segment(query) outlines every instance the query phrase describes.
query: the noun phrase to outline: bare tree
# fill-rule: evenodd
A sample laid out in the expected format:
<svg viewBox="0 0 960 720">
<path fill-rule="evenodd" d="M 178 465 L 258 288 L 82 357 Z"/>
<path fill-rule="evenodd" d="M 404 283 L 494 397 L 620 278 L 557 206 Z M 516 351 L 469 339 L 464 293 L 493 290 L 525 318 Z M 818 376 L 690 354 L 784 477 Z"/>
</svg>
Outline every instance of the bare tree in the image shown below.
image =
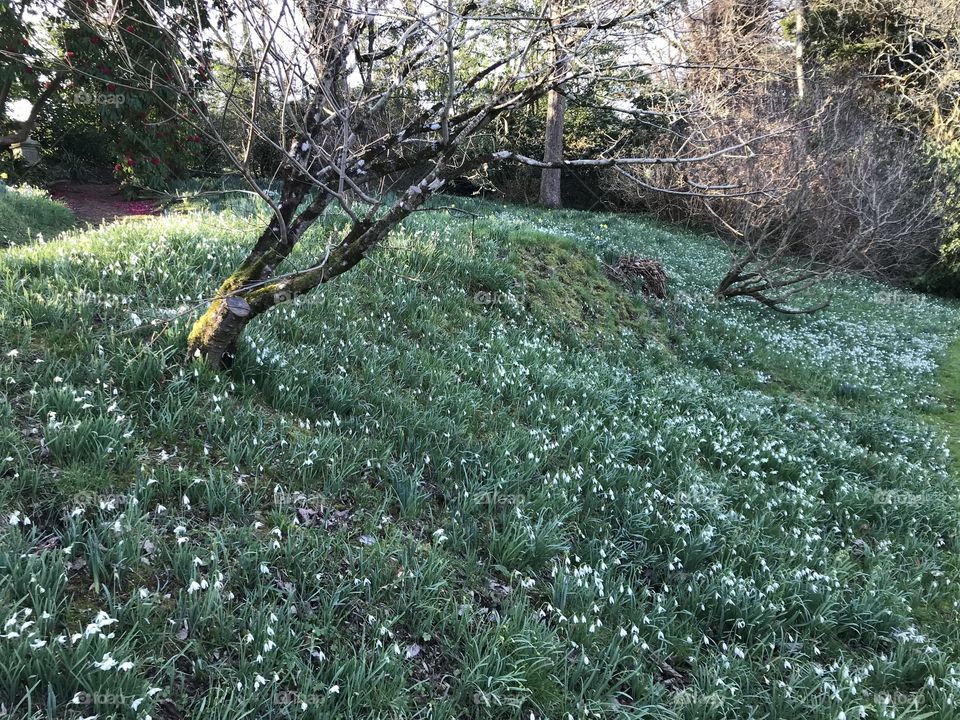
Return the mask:
<svg viewBox="0 0 960 720">
<path fill-rule="evenodd" d="M 646 0 L 586 0 L 557 14 L 539 0 L 519 3 L 394 0 L 234 0 L 196 8 L 203 18 L 171 13 L 149 0 L 138 0 L 171 49 L 169 64 L 162 64 L 163 48 L 156 48 L 147 67 L 131 52 L 117 85 L 152 90 L 160 104 L 178 98 L 168 109 L 219 149 L 273 213 L 244 260 L 223 280 L 189 335 L 188 352 L 220 367 L 231 360 L 244 328 L 259 315 L 350 270 L 376 249 L 399 223 L 450 182 L 487 164 L 519 163 L 550 172 L 566 167 L 686 166 L 710 161 L 748 146 L 750 138 L 739 138 L 728 147 L 663 156 L 623 157 L 615 145 L 598 157 L 537 160 L 508 149 L 491 150 L 479 140 L 498 116 L 533 105 L 566 83 L 616 77 L 626 93 L 641 73 L 629 46 L 650 37 L 649 18 L 673 0 L 648 5 Z M 329 232 L 322 251 L 295 267 L 287 267 L 292 250 L 329 207 L 336 206 L 350 219 L 345 230 Z M 255 141 L 276 151 L 281 160 L 267 188 L 252 170 L 249 149 Z M 244 58 L 245 66 L 231 68 L 249 79 L 253 92 L 238 96 L 209 63 L 210 46 L 223 67 L 233 58 Z M 240 149 L 221 134 L 223 113 L 245 129 L 247 139 Z M 99 33 L 123 52 L 124 33 L 109 16 L 102 18 Z M 282 115 L 277 123 L 264 128 L 256 111 L 266 94 Z M 217 114 L 209 113 L 196 92 L 196 75 L 204 76 L 206 92 L 218 94 Z M 208 32 L 186 36 L 197 47 L 182 47 L 184 26 L 211 28 Z M 520 44 L 498 42 L 505 27 Z M 622 53 L 597 52 L 619 42 Z M 562 58 L 557 62 L 556 39 L 562 38 Z M 182 103 L 191 107 L 190 115 L 182 115 Z M 399 192 L 386 192 L 402 179 Z"/>
</svg>

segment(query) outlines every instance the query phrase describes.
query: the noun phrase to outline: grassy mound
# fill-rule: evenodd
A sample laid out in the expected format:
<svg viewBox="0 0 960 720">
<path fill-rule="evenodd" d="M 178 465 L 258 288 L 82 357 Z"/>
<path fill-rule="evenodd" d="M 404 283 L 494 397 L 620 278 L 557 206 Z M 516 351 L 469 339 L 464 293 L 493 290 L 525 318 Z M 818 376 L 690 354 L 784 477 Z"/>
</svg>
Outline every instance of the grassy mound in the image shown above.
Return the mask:
<svg viewBox="0 0 960 720">
<path fill-rule="evenodd" d="M 39 238 L 52 239 L 60 233 L 70 228 L 74 223 L 74 217 L 68 208 L 62 204 L 51 199 L 44 191 L 24 186 L 17 188 L 4 188 L 0 193 L 0 247 L 32 242 Z"/>
<path fill-rule="evenodd" d="M 189 322 L 256 233 L 265 216 L 255 205 L 238 203 L 216 215 L 199 212 L 101 228 L 60 241 L 8 249 L 0 255 L 0 419 L 0 510 L 0 605 L 7 610 L 0 645 L 0 702 L 19 717 L 222 717 L 723 718 L 953 717 L 960 690 L 957 478 L 949 472 L 948 439 L 933 422 L 938 360 L 960 328 L 956 307 L 942 302 L 892 302 L 884 287 L 853 279 L 836 286 L 834 306 L 815 318 L 774 316 L 746 302 L 714 306 L 705 297 L 724 269 L 726 251 L 713 240 L 633 218 L 464 204 L 483 216 L 476 224 L 448 212 L 417 213 L 383 251 L 318 293 L 284 305 L 252 324 L 231 373 L 217 374 L 181 358 Z M 671 275 L 671 297 L 650 309 L 605 280 L 600 265 L 628 252 L 660 259 Z M 291 261 L 306 264 L 345 219 L 331 213 Z"/>
</svg>

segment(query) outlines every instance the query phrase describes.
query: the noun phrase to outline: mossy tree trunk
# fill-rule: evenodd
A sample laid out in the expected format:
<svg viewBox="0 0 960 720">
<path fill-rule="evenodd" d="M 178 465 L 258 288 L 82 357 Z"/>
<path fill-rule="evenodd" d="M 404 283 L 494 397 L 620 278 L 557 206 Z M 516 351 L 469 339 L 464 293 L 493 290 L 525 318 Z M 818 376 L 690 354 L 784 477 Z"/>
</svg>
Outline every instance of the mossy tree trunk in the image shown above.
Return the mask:
<svg viewBox="0 0 960 720">
<path fill-rule="evenodd" d="M 278 304 L 303 295 L 353 268 L 405 218 L 445 184 L 439 164 L 418 183 L 412 185 L 390 209 L 376 218 L 372 213 L 365 218 L 356 220 L 344 236 L 336 240 L 321 262 L 307 269 L 286 274 L 277 274 L 276 269 L 288 256 L 305 231 L 311 227 L 331 200 L 329 195 L 321 193 L 286 225 L 286 233 L 281 232 L 280 220 L 275 217 L 241 266 L 223 282 L 202 316 L 195 323 L 188 337 L 188 356 L 204 359 L 214 367 L 221 368 L 231 363 L 244 330 L 254 318 Z M 306 192 L 296 189 L 283 192 L 278 216 L 293 215 L 303 200 Z"/>
</svg>

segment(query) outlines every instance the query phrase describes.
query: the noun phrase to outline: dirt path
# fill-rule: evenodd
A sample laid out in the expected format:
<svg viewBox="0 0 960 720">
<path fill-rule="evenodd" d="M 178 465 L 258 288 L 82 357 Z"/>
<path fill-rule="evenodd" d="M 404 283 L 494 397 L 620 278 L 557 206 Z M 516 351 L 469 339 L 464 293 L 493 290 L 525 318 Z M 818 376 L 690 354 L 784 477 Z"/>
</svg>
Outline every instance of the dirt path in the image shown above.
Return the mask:
<svg viewBox="0 0 960 720">
<path fill-rule="evenodd" d="M 122 196 L 119 186 L 111 184 L 83 184 L 66 182 L 51 185 L 49 189 L 52 196 L 66 204 L 74 213 L 80 221 L 98 225 L 104 222 L 111 222 L 121 217 L 150 215 L 156 212 L 156 204 L 146 200 L 125 200 Z"/>
</svg>

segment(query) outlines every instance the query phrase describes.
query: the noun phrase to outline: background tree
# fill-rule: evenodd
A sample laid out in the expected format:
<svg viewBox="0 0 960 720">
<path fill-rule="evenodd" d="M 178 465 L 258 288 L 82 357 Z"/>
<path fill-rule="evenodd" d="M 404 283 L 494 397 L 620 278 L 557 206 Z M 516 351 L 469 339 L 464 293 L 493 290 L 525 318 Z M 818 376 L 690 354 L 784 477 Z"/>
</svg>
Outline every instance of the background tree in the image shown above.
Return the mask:
<svg viewBox="0 0 960 720">
<path fill-rule="evenodd" d="M 203 6 L 184 11 L 181 3 L 166 3 L 166 15 L 177 29 L 175 46 L 166 45 L 171 38 L 152 23 L 152 12 L 144 3 L 67 0 L 52 3 L 24 0 L 18 5 L 4 5 L 0 12 L 6 14 L 0 30 L 5 43 L 0 59 L 0 88 L 6 99 L 32 102 L 31 116 L 0 140 L 0 150 L 37 132 L 57 159 L 100 162 L 108 158 L 116 176 L 146 187 L 163 187 L 170 179 L 180 177 L 203 156 L 202 139 L 191 133 L 183 115 L 193 108 L 181 100 L 181 93 L 165 93 L 155 77 L 145 84 L 140 74 L 133 78 L 124 75 L 125 66 L 177 68 L 190 75 L 190 94 L 198 98 L 206 81 L 210 47 L 201 37 L 210 20 Z M 106 40 L 122 35 L 123 44 Z"/>
<path fill-rule="evenodd" d="M 41 54 L 32 37 L 28 21 L 39 8 L 30 0 L 0 4 L 0 108 L 0 152 L 8 149 L 11 145 L 24 142 L 29 136 L 49 100 L 57 93 L 64 80 L 63 74 L 56 74 L 44 80 L 41 76 L 41 68 L 38 64 Z M 25 119 L 15 121 L 9 114 L 10 105 L 15 99 L 30 104 Z"/>
<path fill-rule="evenodd" d="M 564 130 L 566 106 L 566 98 L 561 87 L 550 87 L 546 97 L 546 112 L 543 159 L 547 163 L 557 163 L 563 161 L 564 145 Z M 541 172 L 540 203 L 546 207 L 557 208 L 562 206 L 561 190 L 562 168 L 546 169 Z M 558 33 L 553 33 L 550 38 L 552 60 L 559 74 L 563 73 L 565 63 L 568 61 L 562 38 Z M 560 26 L 563 16 L 563 7 L 562 0 L 550 0 L 546 6 L 553 25 Z"/>
</svg>

